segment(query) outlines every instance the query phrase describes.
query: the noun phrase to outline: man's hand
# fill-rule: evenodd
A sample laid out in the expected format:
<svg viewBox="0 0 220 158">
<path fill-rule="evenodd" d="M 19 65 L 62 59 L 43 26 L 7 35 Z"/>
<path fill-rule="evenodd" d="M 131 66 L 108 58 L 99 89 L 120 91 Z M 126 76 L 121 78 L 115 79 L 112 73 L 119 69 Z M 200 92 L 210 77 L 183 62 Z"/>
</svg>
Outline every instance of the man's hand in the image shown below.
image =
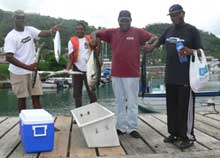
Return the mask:
<svg viewBox="0 0 220 158">
<path fill-rule="evenodd" d="M 60 31 L 62 27 L 62 26 L 63 25 L 59 24 L 54 26 L 50 29 L 51 34 L 53 34 L 57 31 Z"/>
<path fill-rule="evenodd" d="M 185 46 L 185 47 L 182 48 L 179 53 L 180 56 L 192 55 L 193 53 L 193 49 L 191 49 Z"/>
<path fill-rule="evenodd" d="M 147 44 L 146 42 L 143 48 L 145 53 L 149 53 L 153 51 L 154 47 L 151 43 L 150 45 L 147 41 Z"/>
<path fill-rule="evenodd" d="M 36 71 L 38 68 L 38 64 L 37 63 L 33 63 L 33 64 L 27 66 L 26 69 L 30 71 Z"/>
</svg>

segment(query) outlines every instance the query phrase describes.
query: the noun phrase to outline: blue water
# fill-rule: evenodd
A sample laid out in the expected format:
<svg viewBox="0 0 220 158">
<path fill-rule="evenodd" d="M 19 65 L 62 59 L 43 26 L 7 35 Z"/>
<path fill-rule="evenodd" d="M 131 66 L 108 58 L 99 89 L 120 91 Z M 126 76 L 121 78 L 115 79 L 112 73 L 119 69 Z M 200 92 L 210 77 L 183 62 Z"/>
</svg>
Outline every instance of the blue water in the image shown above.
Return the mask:
<svg viewBox="0 0 220 158">
<path fill-rule="evenodd" d="M 71 87 L 70 89 L 66 89 L 58 91 L 56 90 L 44 90 L 44 94 L 41 98 L 42 107 L 48 111 L 55 116 L 58 115 L 70 115 L 70 110 L 74 109 L 75 107 L 73 97 L 73 91 Z M 0 116 L 18 116 L 17 104 L 17 100 L 15 96 L 10 89 L 0 89 Z M 107 84 L 103 86 L 98 88 L 96 92 L 98 98 L 98 102 L 112 111 L 115 112 L 115 102 L 111 84 Z M 204 90 L 211 91 L 216 91 L 220 90 L 220 75 L 212 75 L 211 80 L 208 85 L 204 88 Z M 154 104 L 153 106 L 160 106 L 162 112 L 166 110 L 165 103 L 165 101 L 163 100 L 156 101 L 155 105 L 154 103 L 154 102 L 150 100 L 144 103 L 149 104 Z M 196 99 L 196 103 L 201 107 L 203 108 L 203 104 L 207 103 L 207 98 L 203 98 L 199 99 Z M 89 104 L 89 100 L 86 91 L 83 91 L 83 105 Z M 156 84 L 159 85 L 164 82 L 163 81 L 163 78 L 158 79 L 153 79 L 152 84 L 152 85 Z M 27 100 L 27 106 L 28 108 L 32 108 L 31 100 L 29 97 Z M 219 98 L 218 98 L 216 106 L 220 107 L 220 103 Z"/>
<path fill-rule="evenodd" d="M 57 115 L 70 115 L 70 110 L 71 110 L 75 108 L 74 100 L 73 99 L 73 91 L 71 87 L 70 89 L 66 89 L 57 91 L 56 89 L 46 90 L 44 90 L 44 94 L 45 95 L 41 96 L 41 101 L 42 107 L 48 111 L 52 114 L 56 116 Z M 0 116 L 18 116 L 17 104 L 17 100 L 16 97 L 11 90 L 12 89 L 0 89 Z M 98 90 L 96 91 L 98 99 L 98 102 L 106 107 L 112 111 L 115 111 L 114 97 L 113 95 L 111 83 L 106 85 L 98 88 Z M 89 99 L 86 91 L 83 91 L 83 105 L 89 104 Z M 27 108 L 32 108 L 31 100 L 29 97 L 27 100 Z"/>
</svg>

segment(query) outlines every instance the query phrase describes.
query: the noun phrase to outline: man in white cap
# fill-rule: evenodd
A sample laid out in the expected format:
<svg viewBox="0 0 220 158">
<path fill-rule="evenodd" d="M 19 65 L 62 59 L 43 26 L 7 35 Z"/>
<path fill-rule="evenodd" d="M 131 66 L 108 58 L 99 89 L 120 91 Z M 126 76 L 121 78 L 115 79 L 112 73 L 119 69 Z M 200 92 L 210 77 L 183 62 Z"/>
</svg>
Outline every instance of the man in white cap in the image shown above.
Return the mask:
<svg viewBox="0 0 220 158">
<path fill-rule="evenodd" d="M 46 37 L 50 36 L 57 31 L 61 27 L 57 25 L 46 31 L 42 31 L 30 26 L 25 26 L 25 15 L 24 11 L 20 10 L 16 10 L 13 15 L 14 25 L 14 29 L 10 31 L 7 35 L 5 39 L 4 48 L 4 52 L 6 52 L 6 60 L 10 63 L 9 67 L 10 75 L 10 79 L 12 87 L 13 92 L 14 92 L 18 99 L 18 107 L 19 111 L 26 108 L 26 98 L 31 95 L 32 99 L 32 103 L 34 108 L 41 108 L 40 99 L 40 95 L 42 95 L 42 87 L 41 82 L 38 75 L 37 77 L 35 86 L 33 88 L 31 83 L 32 79 L 32 72 L 36 70 L 38 65 L 34 60 L 36 52 L 35 49 L 35 45 L 34 41 L 42 37 Z"/>
</svg>

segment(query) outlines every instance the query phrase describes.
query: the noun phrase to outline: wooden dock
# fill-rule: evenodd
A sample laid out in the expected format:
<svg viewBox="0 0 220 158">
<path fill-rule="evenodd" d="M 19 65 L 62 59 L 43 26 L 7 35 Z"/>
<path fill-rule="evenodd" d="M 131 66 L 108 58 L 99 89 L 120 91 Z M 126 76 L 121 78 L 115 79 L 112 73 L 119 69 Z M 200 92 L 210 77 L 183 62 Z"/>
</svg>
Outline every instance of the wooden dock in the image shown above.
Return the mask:
<svg viewBox="0 0 220 158">
<path fill-rule="evenodd" d="M 55 143 L 54 150 L 50 152 L 27 154 L 24 151 L 21 142 L 19 132 L 19 121 L 18 117 L 0 117 L 0 158 L 29 158 L 33 157 L 46 158 L 64 158 L 68 157 L 75 158 L 93 158 L 97 157 L 116 158 L 121 158 L 125 157 L 130 158 L 220 158 L 220 115 L 213 114 L 211 115 L 203 116 L 202 113 L 196 113 L 195 132 L 197 140 L 194 145 L 194 146 L 183 151 L 179 150 L 175 145 L 163 143 L 164 136 L 168 136 L 166 122 L 166 114 L 143 114 L 139 115 L 139 128 L 138 130 L 141 135 L 140 139 L 133 138 L 128 135 L 123 135 L 119 137 L 121 146 L 117 147 L 101 148 L 87 148 L 85 141 L 80 130 L 77 125 L 72 123 L 73 119 L 69 116 L 60 116 L 56 117 L 55 126 L 61 130 L 55 133 Z"/>
</svg>

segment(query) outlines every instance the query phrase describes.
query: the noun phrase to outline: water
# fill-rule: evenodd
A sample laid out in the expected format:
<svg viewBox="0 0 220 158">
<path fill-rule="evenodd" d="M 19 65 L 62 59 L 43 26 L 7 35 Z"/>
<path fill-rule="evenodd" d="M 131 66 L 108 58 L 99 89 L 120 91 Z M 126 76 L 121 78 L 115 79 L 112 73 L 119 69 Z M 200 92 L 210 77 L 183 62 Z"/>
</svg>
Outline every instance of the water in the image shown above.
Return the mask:
<svg viewBox="0 0 220 158">
<path fill-rule="evenodd" d="M 70 89 L 66 89 L 58 91 L 54 89 L 48 90 L 44 90 L 44 94 L 45 95 L 41 96 L 41 101 L 42 107 L 48 111 L 55 116 L 58 115 L 70 115 L 70 110 L 74 109 L 76 107 L 75 106 L 73 98 L 73 91 L 71 87 Z M 0 89 L 0 116 L 18 116 L 17 103 L 17 99 L 16 97 L 10 89 Z M 109 109 L 114 112 L 115 110 L 114 98 L 111 84 L 106 84 L 98 89 L 97 91 L 97 95 L 99 103 L 103 105 Z M 86 91 L 83 91 L 83 105 L 85 105 L 89 103 L 89 99 Z M 27 98 L 27 108 L 32 108 L 31 98 Z"/>
<path fill-rule="evenodd" d="M 75 107 L 73 97 L 73 93 L 72 89 L 66 89 L 64 90 L 59 91 L 53 90 L 46 90 L 45 89 L 44 94 L 41 98 L 42 107 L 49 111 L 49 112 L 55 116 L 58 115 L 70 115 L 70 110 L 74 109 Z M 18 116 L 17 104 L 17 100 L 15 96 L 10 89 L 0 89 L 0 116 Z M 98 88 L 97 93 L 98 99 L 99 103 L 100 103 L 112 111 L 115 112 L 115 102 L 111 84 L 107 84 Z M 204 88 L 204 90 L 215 91 L 219 91 L 220 89 L 220 75 L 216 74 L 211 76 L 211 80 L 208 85 Z M 148 105 L 152 104 L 152 106 L 161 109 L 161 113 L 165 111 L 165 102 L 162 98 L 161 100 L 150 100 L 146 102 L 146 100 L 143 102 Z M 197 105 L 203 109 L 204 109 L 204 105 L 203 104 L 207 102 L 207 98 L 199 98 L 201 99 L 196 99 L 196 101 Z M 89 100 L 86 91 L 83 91 L 83 105 L 89 104 Z M 159 83 L 163 83 L 163 78 L 159 78 L 159 82 L 158 79 L 152 81 L 152 85 L 158 82 Z M 32 108 L 31 100 L 29 97 L 27 100 L 27 106 L 28 108 Z M 220 108 L 220 96 L 219 98 L 216 105 Z"/>
<path fill-rule="evenodd" d="M 166 105 L 166 99 L 164 98 L 139 98 L 137 103 L 145 107 L 150 111 L 163 112 L 161 113 L 166 112 L 166 108 L 165 103 Z M 211 99 L 213 100 L 216 106 L 216 110 L 217 108 L 220 112 L 220 98 L 218 95 L 217 97 L 213 96 L 211 97 L 196 97 L 196 101 L 195 103 L 196 111 L 213 111 L 213 106 L 207 106 L 207 102 Z M 203 87 L 201 91 L 220 91 L 220 74 L 213 74 L 210 76 L 210 80 L 207 85 Z M 150 84 L 154 87 L 159 87 L 160 84 L 163 84 L 163 78 L 156 78 L 149 81 L 153 84 Z"/>
</svg>

